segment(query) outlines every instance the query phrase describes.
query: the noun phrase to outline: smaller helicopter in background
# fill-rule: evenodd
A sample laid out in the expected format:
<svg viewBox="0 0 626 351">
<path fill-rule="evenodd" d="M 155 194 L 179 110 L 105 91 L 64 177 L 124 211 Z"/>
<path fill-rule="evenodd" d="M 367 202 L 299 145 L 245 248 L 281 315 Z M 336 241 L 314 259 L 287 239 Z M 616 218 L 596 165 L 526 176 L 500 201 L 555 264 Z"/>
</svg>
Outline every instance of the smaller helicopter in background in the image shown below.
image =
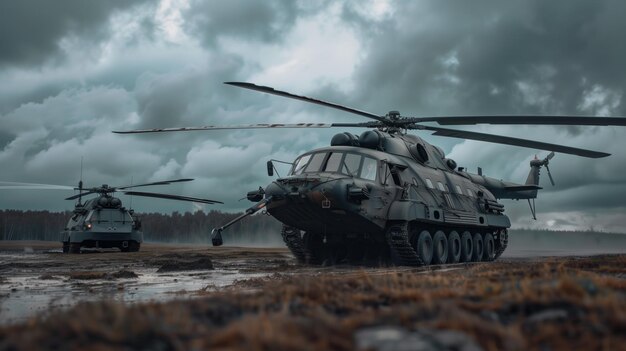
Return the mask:
<svg viewBox="0 0 626 351">
<path fill-rule="evenodd" d="M 81 248 L 118 248 L 123 252 L 134 252 L 139 251 L 143 238 L 141 219 L 136 215 L 133 209 L 128 209 L 122 206 L 122 201 L 112 194 L 122 190 L 140 187 L 153 186 L 192 181 L 194 179 L 184 179 L 168 180 L 128 186 L 112 187 L 105 184 L 98 187 L 85 188 L 81 180 L 76 188 L 58 185 L 23 183 L 0 182 L 0 189 L 25 189 L 40 190 L 44 189 L 61 190 L 79 190 L 78 194 L 66 198 L 66 200 L 77 200 L 73 213 L 61 234 L 61 240 L 64 253 L 80 253 Z M 131 191 L 121 191 L 127 195 L 176 200 L 207 204 L 222 204 L 222 202 L 207 199 L 160 193 Z M 92 194 L 98 194 L 98 196 L 90 199 L 83 203 L 82 198 Z"/>
</svg>

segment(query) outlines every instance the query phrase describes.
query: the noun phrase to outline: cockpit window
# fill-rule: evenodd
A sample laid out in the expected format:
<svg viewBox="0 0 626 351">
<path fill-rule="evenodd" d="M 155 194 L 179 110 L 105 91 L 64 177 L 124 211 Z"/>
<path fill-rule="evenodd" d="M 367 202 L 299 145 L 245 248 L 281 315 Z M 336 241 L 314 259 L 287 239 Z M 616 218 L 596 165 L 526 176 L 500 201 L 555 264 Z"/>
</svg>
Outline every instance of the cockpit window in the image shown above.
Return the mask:
<svg viewBox="0 0 626 351">
<path fill-rule="evenodd" d="M 325 158 L 326 154 L 327 153 L 317 153 L 315 154 L 314 154 L 309 163 L 305 169 L 305 172 L 318 172 Z"/>
<path fill-rule="evenodd" d="M 342 173 L 344 173 L 350 175 L 357 175 L 361 160 L 362 156 L 354 154 L 348 153 L 346 155 L 342 169 Z"/>
<path fill-rule="evenodd" d="M 373 181 L 376 179 L 377 169 L 377 163 L 375 159 L 368 157 L 364 157 L 363 164 L 360 174 L 360 178 Z"/>
<path fill-rule="evenodd" d="M 294 175 L 298 175 L 302 173 L 309 160 L 311 157 L 311 155 L 306 155 L 302 157 L 295 163 L 295 166 L 292 174 Z"/>
<path fill-rule="evenodd" d="M 331 153 L 331 154 L 326 164 L 325 171 L 328 172 L 337 172 L 339 169 L 341 164 L 341 160 L 343 156 L 343 153 Z"/>
<path fill-rule="evenodd" d="M 303 156 L 295 161 L 291 175 L 299 175 L 303 173 L 317 172 L 321 171 L 326 172 L 336 172 L 373 181 L 377 179 L 378 161 L 373 158 L 352 153 L 336 152 L 327 153 L 321 152 Z"/>
</svg>

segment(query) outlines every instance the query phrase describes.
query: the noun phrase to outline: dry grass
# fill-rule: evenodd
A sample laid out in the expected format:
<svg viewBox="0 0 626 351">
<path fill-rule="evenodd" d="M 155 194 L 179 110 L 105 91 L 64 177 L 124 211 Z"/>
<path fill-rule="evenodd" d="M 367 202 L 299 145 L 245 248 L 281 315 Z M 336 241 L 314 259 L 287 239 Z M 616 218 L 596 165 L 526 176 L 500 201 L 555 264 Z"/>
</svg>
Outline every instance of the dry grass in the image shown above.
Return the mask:
<svg viewBox="0 0 626 351">
<path fill-rule="evenodd" d="M 349 350 L 354 348 L 353 332 L 367 326 L 396 325 L 410 329 L 425 328 L 456 330 L 471 336 L 486 350 L 519 350 L 536 349 L 567 350 L 576 349 L 613 350 L 624 349 L 626 344 L 626 255 L 600 257 L 547 259 L 535 263 L 501 262 L 470 265 L 453 271 L 422 274 L 416 271 L 393 271 L 383 274 L 318 275 L 300 276 L 274 275 L 271 279 L 254 282 L 255 290 L 242 292 L 239 286 L 190 301 L 178 301 L 161 304 L 145 304 L 128 307 L 115 303 L 82 304 L 68 311 L 42 319 L 34 319 L 24 325 L 0 328 L 0 349 L 25 350 L 37 348 L 88 349 L 106 350 L 124 347 L 154 349 L 254 349 L 259 350 L 326 349 Z"/>
</svg>

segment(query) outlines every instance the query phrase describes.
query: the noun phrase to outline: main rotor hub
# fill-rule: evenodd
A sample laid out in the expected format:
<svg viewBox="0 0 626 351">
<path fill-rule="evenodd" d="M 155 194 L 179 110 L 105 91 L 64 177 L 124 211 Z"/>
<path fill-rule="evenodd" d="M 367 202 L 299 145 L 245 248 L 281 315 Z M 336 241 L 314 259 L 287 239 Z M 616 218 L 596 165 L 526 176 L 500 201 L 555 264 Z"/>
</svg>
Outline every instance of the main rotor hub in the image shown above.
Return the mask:
<svg viewBox="0 0 626 351">
<path fill-rule="evenodd" d="M 391 110 L 393 111 L 389 111 L 387 115 L 391 120 L 399 120 L 401 116 L 399 111 Z"/>
</svg>

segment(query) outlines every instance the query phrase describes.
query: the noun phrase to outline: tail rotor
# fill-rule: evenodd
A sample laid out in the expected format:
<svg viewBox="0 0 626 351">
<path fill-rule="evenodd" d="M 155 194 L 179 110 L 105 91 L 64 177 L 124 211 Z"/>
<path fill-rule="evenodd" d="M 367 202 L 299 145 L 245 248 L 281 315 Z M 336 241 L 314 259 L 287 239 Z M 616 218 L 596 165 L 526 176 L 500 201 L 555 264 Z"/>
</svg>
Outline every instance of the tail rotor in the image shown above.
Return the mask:
<svg viewBox="0 0 626 351">
<path fill-rule="evenodd" d="M 555 187 L 555 183 L 551 174 L 550 170 L 548 166 L 549 165 L 549 161 L 556 155 L 554 154 L 556 153 L 552 152 L 546 156 L 547 157 L 542 160 L 542 165 L 545 166 L 548 176 L 553 187 L 554 185 Z"/>
</svg>

